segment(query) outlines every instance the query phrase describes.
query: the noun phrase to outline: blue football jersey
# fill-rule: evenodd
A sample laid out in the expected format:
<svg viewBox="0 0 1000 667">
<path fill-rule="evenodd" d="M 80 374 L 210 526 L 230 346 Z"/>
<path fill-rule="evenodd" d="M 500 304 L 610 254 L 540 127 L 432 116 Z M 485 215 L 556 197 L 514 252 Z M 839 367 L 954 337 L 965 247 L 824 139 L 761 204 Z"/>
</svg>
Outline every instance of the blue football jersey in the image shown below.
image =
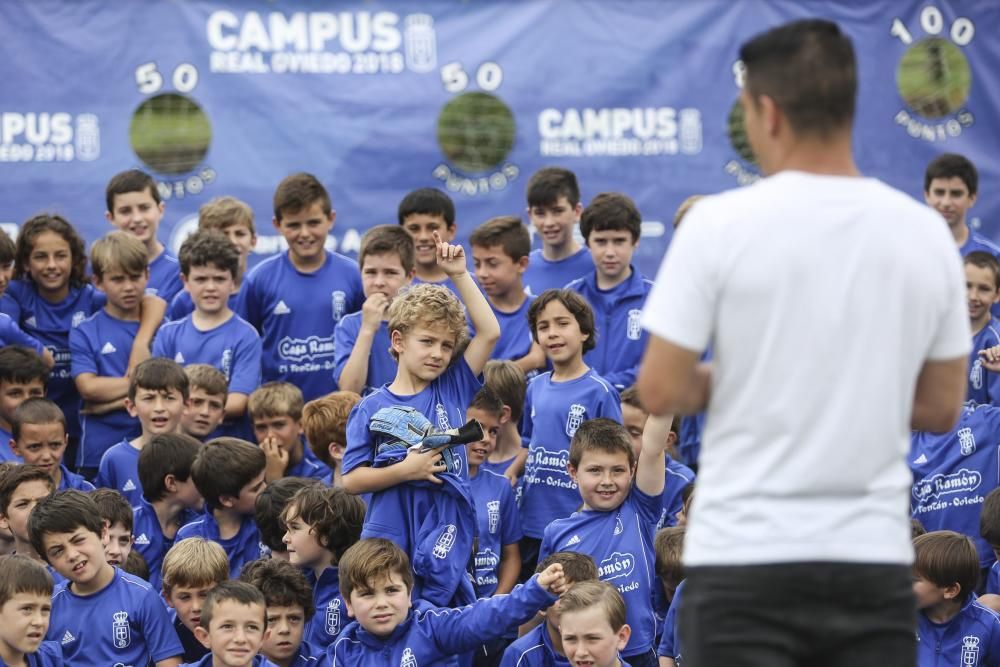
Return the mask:
<svg viewBox="0 0 1000 667">
<path fill-rule="evenodd" d="M 478 529 L 477 549 L 474 558 L 474 584 L 476 596 L 480 598 L 492 596 L 497 589 L 500 560 L 504 546 L 517 543 L 523 536 L 517 507 L 509 481 L 504 477 L 483 469 L 479 467 L 476 477 L 470 478 L 469 486 L 477 517 Z"/>
<path fill-rule="evenodd" d="M 194 312 L 195 308 L 194 303 L 189 292 L 185 289 L 181 289 L 174 297 L 169 304 L 166 315 L 166 319 L 170 321 L 180 320 Z M 240 305 L 240 293 L 238 291 L 233 293 L 228 297 L 227 304 L 230 309 L 238 315 L 243 316 L 239 309 Z"/>
<path fill-rule="evenodd" d="M 390 338 L 387 323 L 383 321 L 374 335 L 368 361 L 366 382 L 361 394 L 365 395 L 378 388 L 393 381 L 397 371 L 397 363 L 390 353 Z M 339 384 L 340 377 L 348 361 L 361 328 L 362 316 L 361 311 L 344 315 L 337 324 L 334 331 L 335 362 L 334 381 Z"/>
<path fill-rule="evenodd" d="M 142 489 L 138 474 L 138 459 L 140 450 L 130 444 L 128 440 L 123 440 L 108 449 L 101 458 L 98 474 L 95 480 L 96 486 L 120 491 L 132 507 L 139 505 L 142 499 Z"/>
<path fill-rule="evenodd" d="M 40 341 L 25 333 L 11 316 L 0 311 L 0 346 L 15 345 L 20 345 L 32 349 L 40 355 L 43 354 L 45 348 Z"/>
<path fill-rule="evenodd" d="M 939 624 L 932 621 L 923 613 L 918 613 L 917 642 L 917 667 L 939 667 L 945 665 L 957 665 L 973 667 L 1000 665 L 1000 614 L 980 604 L 974 593 L 957 615 L 947 622 Z"/>
<path fill-rule="evenodd" d="M 563 259 L 554 261 L 545 258 L 541 249 L 534 250 L 530 253 L 528 266 L 522 277 L 525 290 L 528 294 L 537 296 L 548 289 L 559 289 L 576 279 L 586 274 L 594 271 L 594 264 L 589 250 L 586 246 L 572 255 Z"/>
<path fill-rule="evenodd" d="M 183 285 L 180 274 L 180 265 L 176 256 L 165 248 L 162 253 L 149 264 L 149 277 L 145 291 L 146 294 L 157 296 L 165 301 L 169 305 L 176 294 L 183 290 Z"/>
<path fill-rule="evenodd" d="M 341 630 L 353 620 L 348 615 L 344 600 L 340 593 L 339 580 L 339 572 L 337 567 L 327 567 L 317 579 L 312 569 L 305 572 L 307 578 L 313 589 L 314 615 L 307 623 L 303 639 L 316 650 L 322 653 L 335 641 Z"/>
<path fill-rule="evenodd" d="M 1000 321 L 994 317 L 977 333 L 973 336 L 969 362 L 967 399 L 980 404 L 997 404 L 1000 400 L 1000 373 L 991 372 L 985 369 L 979 356 L 980 351 L 1000 344 Z"/>
<path fill-rule="evenodd" d="M 965 243 L 961 246 L 960 251 L 961 256 L 964 257 L 974 251 L 982 251 L 990 254 L 1000 261 L 1000 247 L 988 238 L 974 231 L 970 228 L 968 231 L 968 237 Z M 994 304 L 991 310 L 992 314 L 996 317 L 1000 317 L 1000 303 Z"/>
<path fill-rule="evenodd" d="M 236 535 L 231 538 L 223 540 L 220 536 L 218 523 L 210 511 L 206 511 L 201 517 L 186 524 L 179 529 L 175 538 L 175 543 L 190 537 L 200 537 L 218 543 L 226 553 L 230 564 L 230 578 L 237 578 L 244 565 L 249 562 L 270 554 L 268 548 L 261 543 L 258 529 L 253 516 L 245 516 Z"/>
<path fill-rule="evenodd" d="M 531 332 L 528 317 L 528 311 L 532 302 L 537 297 L 528 295 L 523 304 L 513 312 L 506 312 L 499 310 L 491 304 L 491 308 L 500 325 L 501 335 L 491 355 L 490 359 L 509 360 L 516 360 L 528 354 L 534 341 Z"/>
</svg>

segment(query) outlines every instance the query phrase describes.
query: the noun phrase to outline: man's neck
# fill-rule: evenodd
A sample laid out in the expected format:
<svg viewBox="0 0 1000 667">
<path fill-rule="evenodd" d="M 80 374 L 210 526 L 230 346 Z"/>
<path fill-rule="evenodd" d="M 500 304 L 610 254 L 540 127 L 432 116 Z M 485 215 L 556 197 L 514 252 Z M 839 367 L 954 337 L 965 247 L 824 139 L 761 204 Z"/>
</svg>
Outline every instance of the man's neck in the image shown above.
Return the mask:
<svg viewBox="0 0 1000 667">
<path fill-rule="evenodd" d="M 560 364 L 553 363 L 553 372 L 551 378 L 554 381 L 567 381 L 576 379 L 586 374 L 590 369 L 583 360 L 582 354 L 579 354 L 572 359 Z"/>
<path fill-rule="evenodd" d="M 557 245 L 553 244 L 546 245 L 543 243 L 542 254 L 545 260 L 552 261 L 559 261 L 571 256 L 578 252 L 581 247 L 571 235 L 566 243 Z"/>
<path fill-rule="evenodd" d="M 600 271 L 596 271 L 596 282 L 598 289 L 606 291 L 610 290 L 620 285 L 628 280 L 631 276 L 633 272 L 631 265 L 616 278 L 609 278 L 603 275 Z"/>
<path fill-rule="evenodd" d="M 963 603 L 956 600 L 952 601 L 946 600 L 938 604 L 924 609 L 922 611 L 928 619 L 935 623 L 940 624 L 946 623 L 953 619 L 962 609 Z"/>
<path fill-rule="evenodd" d="M 818 175 L 850 177 L 857 177 L 861 175 L 853 159 L 851 144 L 851 134 L 849 129 L 837 133 L 827 140 L 789 136 L 774 142 L 769 157 L 766 173 L 775 174 L 781 171 L 798 171 Z"/>
<path fill-rule="evenodd" d="M 226 306 L 215 313 L 206 313 L 197 309 L 192 314 L 192 322 L 198 331 L 207 331 L 218 327 L 231 319 L 234 315 L 233 311 Z"/>
<path fill-rule="evenodd" d="M 448 275 L 436 264 L 429 266 L 418 265 L 416 268 L 416 278 L 425 283 L 440 283 L 448 280 Z"/>
<path fill-rule="evenodd" d="M 225 540 L 231 539 L 238 534 L 243 521 L 243 516 L 233 510 L 226 508 L 216 508 L 212 513 L 215 520 L 219 528 L 219 535 L 220 539 Z"/>
<path fill-rule="evenodd" d="M 522 306 L 527 298 L 521 281 L 518 281 L 508 293 L 495 297 L 487 296 L 488 302 L 497 310 L 503 313 L 507 314 L 515 312 Z"/>
</svg>

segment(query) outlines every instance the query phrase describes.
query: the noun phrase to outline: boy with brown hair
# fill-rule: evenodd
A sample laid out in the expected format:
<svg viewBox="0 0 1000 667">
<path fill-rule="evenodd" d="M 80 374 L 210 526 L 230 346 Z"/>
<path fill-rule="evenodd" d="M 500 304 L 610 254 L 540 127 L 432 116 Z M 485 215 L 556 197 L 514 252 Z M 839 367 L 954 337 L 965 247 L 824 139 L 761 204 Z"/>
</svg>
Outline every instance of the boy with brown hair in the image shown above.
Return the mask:
<svg viewBox="0 0 1000 667">
<path fill-rule="evenodd" d="M 400 202 L 397 213 L 398 224 L 411 236 L 415 250 L 415 283 L 427 283 L 445 287 L 457 294 L 455 286 L 449 274 L 440 267 L 436 259 L 436 246 L 442 241 L 450 243 L 455 237 L 457 231 L 455 207 L 451 198 L 442 190 L 434 188 L 420 188 L 408 193 Z"/>
<path fill-rule="evenodd" d="M 268 636 L 266 606 L 263 594 L 256 587 L 241 581 L 224 581 L 211 590 L 206 598 L 201 620 L 195 630 L 195 636 L 211 652 L 189 667 L 276 667 L 272 662 L 258 654 Z"/>
<path fill-rule="evenodd" d="M 390 353 L 390 338 L 387 324 L 389 305 L 403 288 L 411 284 L 414 274 L 414 244 L 409 234 L 399 226 L 380 225 L 370 229 L 362 236 L 358 259 L 365 299 L 360 311 L 346 315 L 337 323 L 334 334 L 336 362 L 334 377 L 340 388 L 363 394 L 392 381 L 396 373 L 396 362 Z"/>
<path fill-rule="evenodd" d="M 0 349 L 0 461 L 10 461 L 21 463 L 20 458 L 14 454 L 10 446 L 12 423 L 15 410 L 21 403 L 29 398 L 44 397 L 49 368 L 38 354 L 31 349 L 20 345 L 8 345 Z"/>
<path fill-rule="evenodd" d="M 50 496 L 56 490 L 50 474 L 42 469 L 32 465 L 19 465 L 6 472 L 0 479 L 0 528 L 9 530 L 14 539 L 14 553 L 29 557 L 40 562 L 44 562 L 40 554 L 36 552 L 31 542 L 28 527 L 28 519 L 33 509 L 41 500 Z"/>
<path fill-rule="evenodd" d="M 162 596 L 173 612 L 172 624 L 184 649 L 183 658 L 185 663 L 195 662 L 209 652 L 195 637 L 194 630 L 199 625 L 203 608 L 209 592 L 216 586 L 229 579 L 229 564 L 225 552 L 217 543 L 201 538 L 190 538 L 176 542 L 167 552 L 162 562 Z"/>
<path fill-rule="evenodd" d="M 526 189 L 529 216 L 537 234 L 542 238 L 542 248 L 531 252 L 527 271 L 523 277 L 527 292 L 537 295 L 548 289 L 560 289 L 573 280 L 593 270 L 593 265 L 587 249 L 581 246 L 576 240 L 573 233 L 583 210 L 577 179 L 572 171 L 559 167 L 547 167 L 539 170 L 530 177 Z"/>
<path fill-rule="evenodd" d="M 285 477 L 267 485 L 258 496 L 255 502 L 254 517 L 260 536 L 261 543 L 270 550 L 270 558 L 280 560 L 290 560 L 286 545 L 283 540 L 286 532 L 286 527 L 281 517 L 288 503 L 295 494 L 304 487 L 321 484 L 320 480 L 297 477 Z"/>
<path fill-rule="evenodd" d="M 69 471 L 63 463 L 63 458 L 68 442 L 65 416 L 59 406 L 46 398 L 31 398 L 20 404 L 13 416 L 11 450 L 27 464 L 35 465 L 50 473 L 57 491 L 70 488 L 83 491 L 93 491 L 95 487 L 80 475 Z"/>
<path fill-rule="evenodd" d="M 25 556 L 5 555 L 0 557 L 0 664 L 12 667 L 58 667 L 64 664 L 58 642 L 43 641 L 48 630 L 53 588 L 53 581 L 42 565 Z"/>
<path fill-rule="evenodd" d="M 203 442 L 212 437 L 224 420 L 226 400 L 228 395 L 228 382 L 224 374 L 216 368 L 207 364 L 191 364 L 183 368 L 190 382 L 189 395 L 185 405 L 180 424 L 181 431 Z"/>
<path fill-rule="evenodd" d="M 575 586 L 560 598 L 561 606 L 560 631 L 564 649 L 570 662 L 575 665 L 587 665 L 593 667 L 626 667 L 630 665 L 619 654 L 627 647 L 631 634 L 631 627 L 626 623 L 627 613 L 625 603 L 621 594 L 615 587 L 605 581 L 588 581 Z"/>
<path fill-rule="evenodd" d="M 342 464 L 346 446 L 346 429 L 349 416 L 354 407 L 362 398 L 356 393 L 351 391 L 340 390 L 306 403 L 302 413 L 302 424 L 308 445 L 314 455 L 331 470 L 330 475 L 320 480 L 326 486 L 342 486 Z"/>
<path fill-rule="evenodd" d="M 506 473 L 523 448 L 520 433 L 520 428 L 526 396 L 527 384 L 524 372 L 514 362 L 507 360 L 490 360 L 484 367 L 484 386 L 489 387 L 503 402 L 503 415 L 495 447 L 481 468 L 507 477 L 512 486 L 517 484 L 518 475 Z"/>
<path fill-rule="evenodd" d="M 531 335 L 528 324 L 527 311 L 533 298 L 525 293 L 523 275 L 528 266 L 531 243 L 529 230 L 517 216 L 502 216 L 489 219 L 474 230 L 469 239 L 476 277 L 500 325 L 501 335 L 492 355 L 493 359 L 512 360 L 526 373 L 543 368 L 546 362 L 544 352 Z"/>
<path fill-rule="evenodd" d="M 134 538 L 133 533 L 134 518 L 132 509 L 122 495 L 115 490 L 102 488 L 92 492 L 90 496 L 99 509 L 101 517 L 105 522 L 108 528 L 108 539 L 105 545 L 105 556 L 108 563 L 127 570 L 126 564 L 133 549 Z M 148 576 L 140 578 L 149 580 Z"/>
<path fill-rule="evenodd" d="M 980 354 L 982 350 L 1000 345 L 1000 322 L 990 311 L 1000 300 L 1000 262 L 992 254 L 982 251 L 974 251 L 963 257 L 967 302 L 972 333 L 972 349 L 969 356 L 968 399 L 980 404 L 995 404 L 1000 402 L 1000 373 L 988 370 L 984 365 Z"/>
<path fill-rule="evenodd" d="M 248 408 L 255 437 L 267 459 L 266 480 L 272 482 L 287 476 L 323 479 L 329 471 L 316 460 L 312 451 L 306 448 L 302 440 L 303 433 L 302 418 L 304 404 L 302 393 L 297 387 L 287 382 L 268 382 L 251 392 Z"/>
<path fill-rule="evenodd" d="M 659 529 L 654 541 L 654 549 L 656 556 L 656 573 L 661 585 L 655 592 L 659 594 L 654 596 L 654 606 L 658 617 L 663 617 L 661 636 L 657 649 L 660 667 L 676 667 L 681 655 L 679 635 L 677 631 L 677 618 L 682 598 L 684 573 L 682 558 L 683 541 L 685 531 L 684 527 L 676 526 Z M 665 605 L 665 610 L 663 604 L 658 604 L 661 599 Z"/>
</svg>

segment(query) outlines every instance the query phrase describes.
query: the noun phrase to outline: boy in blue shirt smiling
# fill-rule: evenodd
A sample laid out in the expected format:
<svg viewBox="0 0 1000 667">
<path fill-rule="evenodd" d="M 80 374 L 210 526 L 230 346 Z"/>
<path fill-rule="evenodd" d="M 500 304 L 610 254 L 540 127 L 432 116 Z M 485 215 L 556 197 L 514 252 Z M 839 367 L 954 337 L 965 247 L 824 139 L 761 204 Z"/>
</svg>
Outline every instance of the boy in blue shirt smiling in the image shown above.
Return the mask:
<svg viewBox="0 0 1000 667">
<path fill-rule="evenodd" d="M 979 353 L 985 349 L 1000 345 L 1000 321 L 991 313 L 991 309 L 1000 299 L 1000 263 L 992 254 L 981 251 L 973 251 L 964 257 L 964 266 L 970 323 L 973 334 L 973 343 L 969 358 L 968 399 L 980 404 L 997 403 L 1000 398 L 1000 373 L 988 370 L 984 365 Z"/>
<path fill-rule="evenodd" d="M 577 242 L 573 233 L 583 210 L 577 179 L 572 171 L 559 167 L 545 167 L 534 173 L 529 179 L 526 190 L 529 217 L 542 243 L 542 248 L 532 251 L 524 279 L 525 288 L 528 293 L 538 295 L 548 289 L 558 289 L 575 279 L 591 271 L 593 267 L 588 251 Z"/>
</svg>

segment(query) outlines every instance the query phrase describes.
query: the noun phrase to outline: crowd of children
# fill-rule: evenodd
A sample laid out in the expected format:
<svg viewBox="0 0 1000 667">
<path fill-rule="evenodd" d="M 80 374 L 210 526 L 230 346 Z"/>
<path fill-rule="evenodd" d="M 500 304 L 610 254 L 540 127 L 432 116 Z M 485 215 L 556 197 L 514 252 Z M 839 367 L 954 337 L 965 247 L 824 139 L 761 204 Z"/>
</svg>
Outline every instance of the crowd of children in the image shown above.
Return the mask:
<svg viewBox="0 0 1000 667">
<path fill-rule="evenodd" d="M 648 415 L 632 385 L 648 338 L 638 320 L 651 285 L 631 261 L 642 234 L 641 213 L 624 193 L 598 193 L 585 208 L 573 172 L 552 166 L 533 174 L 527 185 L 528 216 L 542 247 L 532 251 L 532 231 L 516 216 L 495 217 L 472 229 L 468 249 L 452 243 L 457 232 L 454 204 L 443 191 L 423 188 L 400 201 L 397 225 L 376 225 L 363 234 L 357 263 L 325 247 L 337 215 L 323 185 L 312 174 L 293 174 L 277 185 L 272 218 L 288 249 L 247 269 L 256 240 L 253 210 L 230 196 L 202 206 L 198 228 L 174 256 L 156 237 L 165 208 L 152 177 L 132 169 L 110 179 L 106 218 L 118 229 L 92 242 L 89 255 L 73 225 L 56 215 L 37 215 L 22 225 L 16 240 L 0 239 L 0 553 L 0 665 L 401 665 L 681 665 L 676 619 L 683 592 L 682 546 L 697 466 L 700 420 Z M 928 166 L 924 196 L 946 219 L 965 258 L 969 313 L 974 333 L 966 411 L 951 433 L 913 433 L 913 517 L 930 532 L 915 539 L 921 666 L 942 653 L 964 664 L 1000 664 L 1000 410 L 1000 325 L 991 312 L 1000 305 L 1000 249 L 968 228 L 965 215 L 978 190 L 975 168 L 962 156 L 943 155 Z M 467 421 L 482 429 L 468 442 L 453 442 Z"/>
</svg>

